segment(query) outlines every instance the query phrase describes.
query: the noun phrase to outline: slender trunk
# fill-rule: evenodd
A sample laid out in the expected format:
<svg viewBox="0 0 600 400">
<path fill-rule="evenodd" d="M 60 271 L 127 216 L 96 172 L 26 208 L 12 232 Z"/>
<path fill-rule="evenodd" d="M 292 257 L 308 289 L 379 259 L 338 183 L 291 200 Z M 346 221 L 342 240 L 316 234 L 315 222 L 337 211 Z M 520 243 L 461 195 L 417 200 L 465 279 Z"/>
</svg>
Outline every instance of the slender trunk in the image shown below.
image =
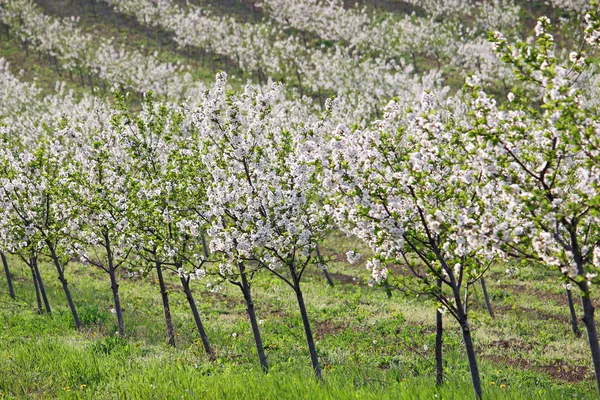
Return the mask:
<svg viewBox="0 0 600 400">
<path fill-rule="evenodd" d="M 443 323 L 442 314 L 438 309 L 436 312 L 436 337 L 435 348 L 436 370 L 436 385 L 440 387 L 443 383 L 443 355 L 442 351 L 443 335 Z M 437 286 L 441 289 L 442 284 L 441 280 L 437 280 Z"/>
<path fill-rule="evenodd" d="M 73 300 L 71 294 L 68 284 L 64 274 L 64 268 L 61 264 L 54 247 L 48 240 L 46 243 L 49 249 L 50 249 L 51 257 L 56 268 L 59 276 L 59 280 L 62 284 L 63 290 L 67 299 L 70 310 L 72 314 L 75 326 L 77 330 L 81 330 L 81 324 L 80 319 Z"/>
<path fill-rule="evenodd" d="M 572 294 L 570 289 L 566 289 L 567 296 L 569 309 L 570 309 L 571 322 L 572 330 L 576 337 L 581 337 L 581 332 L 578 327 L 577 317 L 574 305 Z"/>
<path fill-rule="evenodd" d="M 115 307 L 115 311 L 117 316 L 118 328 L 118 332 L 121 337 L 125 337 L 125 331 L 123 315 L 123 311 L 121 307 L 119 292 L 118 290 L 119 286 L 117 282 L 116 273 L 115 269 L 110 267 L 109 273 L 111 284 L 111 288 L 113 295 L 113 299 Z"/>
<path fill-rule="evenodd" d="M 189 279 L 182 276 L 180 276 L 181 281 L 182 285 L 196 324 L 199 333 L 204 347 L 209 359 L 214 360 L 214 352 L 210 345 L 209 341 L 197 308 L 196 304 L 189 286 Z"/>
<path fill-rule="evenodd" d="M 477 363 L 470 329 L 466 319 L 462 325 L 462 332 L 468 359 L 473 384 L 475 393 L 477 399 L 482 399 L 482 391 L 480 378 Z"/>
<path fill-rule="evenodd" d="M 322 379 L 322 375 L 315 344 L 303 296 L 300 283 L 300 278 L 296 272 L 294 266 L 290 264 L 289 266 L 290 274 L 293 279 L 293 288 L 296 294 L 298 304 L 301 315 L 306 337 L 307 343 L 309 350 L 312 366 L 316 377 L 320 380 Z"/>
<path fill-rule="evenodd" d="M 586 328 L 593 363 L 597 386 L 600 393 L 600 347 L 594 314 L 595 310 L 590 296 L 590 292 L 587 280 L 584 280 L 578 283 L 581 292 L 581 301 L 584 314 L 583 321 Z M 575 224 L 569 227 L 570 239 L 572 252 L 577 268 L 578 275 L 583 278 L 585 275 L 584 263 L 579 244 L 577 234 L 577 225 Z"/>
<path fill-rule="evenodd" d="M 322 266 L 322 269 L 328 283 L 330 287 L 334 287 L 334 283 L 331 277 L 328 272 L 327 268 L 324 262 L 318 246 L 317 244 L 316 249 L 316 254 L 318 258 L 319 262 Z"/>
<path fill-rule="evenodd" d="M 246 304 L 246 310 L 249 317 L 259 359 L 260 364 L 264 372 L 268 372 L 268 365 L 260 332 L 255 312 L 254 304 L 252 299 L 250 285 L 247 279 L 247 277 L 243 263 L 239 263 L 238 266 L 242 283 L 239 285 L 243 294 Z"/>
<path fill-rule="evenodd" d="M 125 331 L 123 315 L 123 311 L 121 307 L 119 292 L 119 286 L 117 282 L 116 271 L 114 264 L 113 256 L 110 239 L 108 233 L 104 231 L 105 248 L 107 256 L 108 264 L 108 271 L 110 278 L 113 297 L 118 324 L 118 332 L 121 337 L 125 337 Z"/>
<path fill-rule="evenodd" d="M 4 268 L 8 286 L 9 292 L 10 297 L 14 300 L 16 298 L 13 285 L 12 278 L 12 277 L 9 270 L 9 266 L 7 260 L 7 259 L 4 253 L 0 252 L 0 257 L 1 257 Z"/>
<path fill-rule="evenodd" d="M 457 319 L 462 331 L 462 334 L 469 365 L 475 395 L 478 400 L 482 398 L 482 394 L 481 381 L 479 372 L 474 348 L 469 324 L 467 315 L 464 309 L 464 305 L 461 304 L 460 287 L 454 286 L 452 289 L 454 298 L 456 305 Z"/>
<path fill-rule="evenodd" d="M 32 275 L 32 278 L 34 285 L 36 296 L 36 298 L 38 313 L 42 314 L 41 313 L 43 312 L 43 308 L 41 296 L 39 288 L 38 281 L 35 270 L 31 264 L 30 267 Z"/>
<path fill-rule="evenodd" d="M 168 340 L 168 344 L 175 347 L 175 341 L 169 302 L 168 293 L 165 284 L 162 272 L 162 267 L 160 263 L 156 261 L 156 269 L 162 298 L 164 314 L 165 318 L 166 330 Z"/>
<path fill-rule="evenodd" d="M 41 294 L 44 304 L 45 309 L 48 314 L 52 314 L 52 313 L 49 301 L 46 292 L 42 277 L 39 271 L 37 259 L 37 257 L 32 257 L 31 261 L 38 281 L 39 290 Z"/>
<path fill-rule="evenodd" d="M 304 303 L 304 297 L 299 287 L 295 288 L 296 294 L 296 299 L 298 299 L 298 306 L 300 309 L 300 314 L 302 317 L 302 323 L 304 326 L 304 332 L 306 335 L 306 342 L 308 345 L 308 350 L 310 354 L 310 359 L 315 375 L 319 379 L 324 379 L 321 375 L 321 367 L 319 364 L 319 358 L 317 355 L 317 351 L 312 333 L 310 326 L 310 322 L 308 319 L 308 315 L 306 312 L 306 306 Z"/>
<path fill-rule="evenodd" d="M 589 290 L 587 287 L 587 282 L 584 282 L 586 289 L 582 296 L 581 300 L 584 313 L 583 322 L 586 328 L 590 348 L 592 356 L 592 362 L 593 362 L 598 389 L 600 392 L 600 348 L 594 315 L 595 310 L 589 295 Z"/>
<path fill-rule="evenodd" d="M 485 281 L 483 277 L 481 277 L 481 285 L 486 307 L 491 318 L 495 318 L 495 316 L 489 297 L 486 286 Z"/>
<path fill-rule="evenodd" d="M 318 379 L 322 379 L 321 368 L 319 362 L 315 344 L 310 325 L 310 321 L 309 321 L 302 292 L 298 283 L 295 290 L 304 328 L 310 355 L 312 365 L 315 375 Z"/>
</svg>

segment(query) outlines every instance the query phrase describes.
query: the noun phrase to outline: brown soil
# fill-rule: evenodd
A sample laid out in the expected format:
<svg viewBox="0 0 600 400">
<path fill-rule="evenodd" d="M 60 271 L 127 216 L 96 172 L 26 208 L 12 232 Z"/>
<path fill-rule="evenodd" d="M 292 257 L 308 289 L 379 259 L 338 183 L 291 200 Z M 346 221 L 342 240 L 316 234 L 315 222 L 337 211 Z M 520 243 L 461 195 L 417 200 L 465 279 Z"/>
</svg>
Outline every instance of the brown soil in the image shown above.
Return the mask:
<svg viewBox="0 0 600 400">
<path fill-rule="evenodd" d="M 562 360 L 555 360 L 552 364 L 542 365 L 536 365 L 527 360 L 520 358 L 512 358 L 496 355 L 484 356 L 484 357 L 492 361 L 492 362 L 523 370 L 534 370 L 540 372 L 546 373 L 554 379 L 560 380 L 571 383 L 575 383 L 589 380 L 593 378 L 593 372 L 587 367 L 566 365 Z"/>
<path fill-rule="evenodd" d="M 344 323 L 328 321 L 322 322 L 314 321 L 314 333 L 317 340 L 323 339 L 327 335 L 337 334 L 342 331 L 346 330 L 348 328 L 348 324 L 346 322 L 342 322 Z"/>
</svg>

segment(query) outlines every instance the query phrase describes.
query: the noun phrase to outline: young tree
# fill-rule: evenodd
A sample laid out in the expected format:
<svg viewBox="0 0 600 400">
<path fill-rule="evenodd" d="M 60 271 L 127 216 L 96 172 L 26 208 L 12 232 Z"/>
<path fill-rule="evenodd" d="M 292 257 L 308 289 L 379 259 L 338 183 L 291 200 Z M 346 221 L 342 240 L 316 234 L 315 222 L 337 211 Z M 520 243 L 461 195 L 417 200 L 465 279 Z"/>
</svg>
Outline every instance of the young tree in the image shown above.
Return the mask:
<svg viewBox="0 0 600 400">
<path fill-rule="evenodd" d="M 168 295 L 162 271 L 168 269 L 178 274 L 206 352 L 210 358 L 214 358 L 214 352 L 210 344 L 190 287 L 190 280 L 196 276 L 195 271 L 200 269 L 205 259 L 202 243 L 202 234 L 207 223 L 202 217 L 206 212 L 207 202 L 202 178 L 203 170 L 196 159 L 199 140 L 193 132 L 184 132 L 181 128 L 185 110 L 172 110 L 154 103 L 151 93 L 145 97 L 142 113 L 133 118 L 122 104 L 121 113 L 114 123 L 132 163 L 132 174 L 127 177 L 130 222 L 129 237 L 139 259 L 149 261 L 156 270 L 160 287 L 168 339 L 171 345 L 175 346 Z M 183 273 L 184 266 L 194 265 L 194 274 Z"/>
<path fill-rule="evenodd" d="M 222 260 L 221 273 L 227 276 L 238 276 L 243 280 L 239 284 L 246 297 L 249 287 L 247 266 L 268 271 L 290 286 L 295 293 L 303 324 L 313 369 L 316 376 L 321 379 L 321 370 L 302 289 L 302 279 L 308 265 L 319 262 L 315 259 L 316 246 L 328 226 L 327 217 L 318 201 L 319 188 L 318 171 L 314 161 L 319 154 L 310 127 L 285 127 L 284 110 L 272 111 L 273 104 L 280 94 L 278 85 L 263 93 L 249 86 L 239 95 L 225 94 L 226 75 L 219 74 L 216 85 L 197 113 L 198 128 L 206 137 L 206 148 L 203 159 L 212 178 L 207 188 L 214 221 L 209 233 L 211 237 L 210 247 Z M 248 308 L 253 304 L 247 299 Z"/>
<path fill-rule="evenodd" d="M 65 135 L 70 140 L 64 145 L 73 150 L 71 161 L 64 172 L 66 206 L 70 219 L 70 233 L 74 240 L 73 249 L 84 263 L 90 264 L 103 270 L 109 275 L 115 310 L 117 318 L 119 335 L 125 336 L 125 327 L 119 292 L 117 272 L 126 262 L 132 250 L 127 237 L 127 230 L 129 226 L 128 207 L 127 176 L 132 175 L 131 161 L 120 140 L 119 134 L 110 124 L 104 123 L 96 131 L 83 133 L 74 128 L 69 128 Z M 117 112 L 113 112 L 105 121 L 110 120 Z"/>
<path fill-rule="evenodd" d="M 598 167 L 595 161 L 598 132 L 597 86 L 586 85 L 586 67 L 590 63 L 583 46 L 570 53 L 568 59 L 561 59 L 553 37 L 549 32 L 551 28 L 549 18 L 541 17 L 535 29 L 537 39 L 528 43 L 518 43 L 512 47 L 499 31 L 491 35 L 491 39 L 502 60 L 512 66 L 523 84 L 509 93 L 506 105 L 498 106 L 475 81 L 470 81 L 474 122 L 472 136 L 478 142 L 480 162 L 487 164 L 480 193 L 489 210 L 481 225 L 488 228 L 498 245 L 509 255 L 538 262 L 561 271 L 562 279 L 579 288 L 584 315 L 583 320 L 586 329 L 598 386 L 600 391 L 600 349 L 591 296 L 593 285 L 599 282 L 598 277 L 600 231 L 598 227 Z M 600 35 L 592 27 L 586 38 L 591 42 Z M 590 14 L 587 19 L 591 21 L 595 18 Z"/>
<path fill-rule="evenodd" d="M 355 127 L 354 131 L 340 124 L 327 150 L 330 154 L 323 183 L 331 193 L 329 208 L 336 221 L 345 231 L 362 239 L 371 247 L 376 256 L 366 264 L 376 282 L 389 284 L 408 293 L 429 295 L 439 303 L 441 311 L 450 313 L 458 322 L 462 333 L 476 396 L 480 398 L 482 394 L 481 382 L 467 313 L 464 306 L 462 294 L 468 282 L 472 283 L 482 276 L 495 253 L 479 228 L 484 208 L 477 191 L 480 181 L 480 164 L 474 162 L 473 149 L 466 141 L 460 121 L 464 120 L 464 110 L 459 103 L 449 100 L 446 106 L 437 103 L 432 95 L 425 93 L 419 105 L 409 108 L 398 100 L 390 102 L 385 111 L 385 118 L 370 128 Z M 388 265 L 402 265 L 400 274 L 394 274 Z"/>
</svg>

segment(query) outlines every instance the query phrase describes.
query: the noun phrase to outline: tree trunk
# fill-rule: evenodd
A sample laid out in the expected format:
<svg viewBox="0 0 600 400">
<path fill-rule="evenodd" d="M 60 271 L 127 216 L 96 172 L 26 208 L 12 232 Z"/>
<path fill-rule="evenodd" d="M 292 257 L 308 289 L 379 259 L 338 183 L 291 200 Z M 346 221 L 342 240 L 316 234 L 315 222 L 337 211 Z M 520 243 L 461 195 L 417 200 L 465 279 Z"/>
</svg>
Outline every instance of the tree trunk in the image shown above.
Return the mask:
<svg viewBox="0 0 600 400">
<path fill-rule="evenodd" d="M 161 294 L 165 319 L 166 331 L 168 340 L 168 344 L 175 347 L 175 341 L 169 302 L 168 293 L 165 284 L 162 272 L 162 267 L 160 263 L 156 261 L 156 268 Z"/>
<path fill-rule="evenodd" d="M 81 322 L 69 289 L 68 283 L 64 275 L 64 268 L 61 264 L 55 251 L 54 246 L 50 242 L 46 242 L 47 245 L 51 253 L 51 257 L 56 268 L 59 276 L 59 280 L 62 284 L 63 290 L 67 299 L 70 310 L 72 314 L 75 326 L 77 330 L 81 330 Z"/>
<path fill-rule="evenodd" d="M 577 318 L 573 300 L 572 293 L 570 289 L 566 289 L 567 296 L 569 309 L 570 309 L 571 323 L 572 328 L 573 332 L 577 338 L 581 337 L 581 332 L 578 327 Z"/>
<path fill-rule="evenodd" d="M 4 268 L 8 286 L 9 292 L 10 297 L 14 300 L 16 298 L 13 285 L 12 278 L 12 277 L 9 270 L 9 266 L 7 260 L 7 259 L 4 253 L 0 252 L 0 257 L 1 257 Z"/>
<path fill-rule="evenodd" d="M 246 310 L 250 320 L 260 364 L 264 372 L 268 372 L 268 365 L 260 332 L 256 316 L 249 283 L 246 276 L 244 263 L 239 263 L 238 266 L 242 282 L 240 285 L 246 304 Z"/>
<path fill-rule="evenodd" d="M 495 318 L 495 315 L 493 310 L 491 304 L 488 294 L 484 278 L 482 277 L 480 278 L 481 282 L 482 290 L 486 306 L 486 307 L 491 318 Z"/>
<path fill-rule="evenodd" d="M 442 314 L 438 309 L 436 312 L 436 337 L 435 348 L 436 370 L 436 385 L 440 387 L 443 383 L 443 355 L 442 351 L 443 335 L 443 321 Z M 437 286 L 441 289 L 442 284 L 441 280 L 437 280 Z"/>
<path fill-rule="evenodd" d="M 468 318 L 461 303 L 460 292 L 460 288 L 455 285 L 452 289 L 456 306 L 457 318 L 462 331 L 462 335 L 469 364 L 473 387 L 475 392 L 476 399 L 482 399 L 482 394 L 481 381 L 475 353 L 470 328 L 468 322 Z"/>
<path fill-rule="evenodd" d="M 41 296 L 39 288 L 38 281 L 35 270 L 31 264 L 30 266 L 31 272 L 35 290 L 38 313 L 42 313 L 43 312 L 43 308 Z"/>
<path fill-rule="evenodd" d="M 594 315 L 595 310 L 589 295 L 589 289 L 583 293 L 583 294 L 581 299 L 584 313 L 583 321 L 588 335 L 588 340 L 592 356 L 598 390 L 600 391 L 600 348 Z M 587 284 L 585 281 L 586 288 L 587 289 Z"/>
<path fill-rule="evenodd" d="M 118 290 L 119 286 L 117 282 L 116 273 L 115 269 L 112 267 L 109 268 L 109 273 L 111 284 L 111 288 L 113 295 L 113 299 L 115 307 L 115 311 L 117 316 L 118 328 L 118 332 L 121 337 L 125 337 L 125 332 L 123 315 L 123 311 L 121 307 L 119 292 Z"/>
<path fill-rule="evenodd" d="M 119 294 L 118 290 L 119 286 L 117 282 L 116 271 L 114 264 L 113 253 L 112 254 L 111 242 L 107 231 L 103 233 L 104 239 L 104 244 L 107 256 L 108 264 L 108 271 L 110 278 L 111 284 L 111 288 L 113 295 L 113 299 L 115 307 L 115 311 L 117 316 L 118 326 L 118 332 L 121 337 L 125 337 L 125 332 L 123 316 L 123 311 L 121 306 Z"/>
<path fill-rule="evenodd" d="M 329 274 L 326 266 L 321 255 L 318 245 L 316 247 L 316 252 L 319 262 L 323 267 L 322 269 L 328 283 L 330 287 L 334 287 L 334 283 L 330 275 Z"/>
<path fill-rule="evenodd" d="M 312 366 L 316 377 L 320 380 L 322 379 L 321 369 L 319 362 L 315 344 L 304 300 L 302 291 L 300 285 L 300 280 L 293 266 L 289 266 L 291 275 L 293 278 L 294 288 L 293 288 L 296 294 L 297 300 L 301 315 L 306 337 L 307 343 L 309 350 Z"/>
<path fill-rule="evenodd" d="M 48 314 L 52 314 L 51 308 L 47 296 L 44 283 L 38 267 L 37 257 L 32 257 L 31 260 L 32 265 L 35 271 L 36 276 L 37 278 L 39 289 L 40 292 L 43 300 L 45 309 Z"/>
<path fill-rule="evenodd" d="M 475 393 L 477 399 L 482 399 L 482 391 L 480 377 L 479 373 L 474 349 L 470 329 L 467 321 L 465 319 L 462 329 L 463 339 L 464 341 L 471 373 L 472 381 Z"/>
<path fill-rule="evenodd" d="M 180 278 L 182 285 L 196 324 L 199 333 L 204 347 L 209 359 L 214 360 L 214 352 L 210 345 L 209 341 L 201 319 L 194 299 L 191 291 L 189 287 L 189 283 L 188 279 L 180 275 Z"/>
</svg>

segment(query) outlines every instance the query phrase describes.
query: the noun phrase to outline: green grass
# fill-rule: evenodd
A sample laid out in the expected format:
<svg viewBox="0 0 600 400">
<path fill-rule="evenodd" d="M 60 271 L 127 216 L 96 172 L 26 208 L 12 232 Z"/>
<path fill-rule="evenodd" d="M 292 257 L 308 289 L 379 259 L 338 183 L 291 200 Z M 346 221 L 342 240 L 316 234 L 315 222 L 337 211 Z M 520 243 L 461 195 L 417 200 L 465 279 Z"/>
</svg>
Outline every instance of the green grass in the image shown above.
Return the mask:
<svg viewBox="0 0 600 400">
<path fill-rule="evenodd" d="M 152 276 L 141 278 L 122 277 L 120 282 L 127 334 L 127 339 L 117 338 L 108 279 L 105 273 L 87 266 L 73 265 L 67 270 L 74 297 L 85 326 L 82 332 L 75 331 L 58 280 L 50 264 L 41 265 L 53 309 L 53 316 L 36 314 L 33 306 L 35 299 L 29 272 L 14 258 L 10 260 L 19 299 L 13 302 L 7 295 L 4 275 L 0 281 L 0 316 L 0 392 L 7 398 L 103 398 L 162 399 L 168 398 L 287 399 L 431 399 L 435 398 L 460 399 L 472 397 L 468 368 L 456 324 L 447 318 L 444 346 L 446 382 L 440 390 L 434 385 L 434 306 L 424 299 L 408 299 L 396 294 L 389 300 L 383 291 L 364 284 L 368 272 L 361 266 L 348 266 L 334 249 L 354 248 L 354 241 L 334 233 L 323 247 L 323 253 L 332 259 L 330 269 L 336 281 L 334 289 L 328 287 L 319 271 L 310 271 L 304 286 L 308 309 L 324 371 L 324 382 L 313 379 L 300 319 L 291 290 L 267 274 L 257 274 L 253 283 L 255 302 L 271 371 L 265 376 L 260 370 L 242 297 L 237 288 L 228 285 L 215 294 L 198 284 L 193 288 L 217 359 L 211 363 L 204 354 L 183 295 L 174 276 L 169 276 L 169 287 L 178 348 L 170 348 L 165 342 L 161 302 L 157 283 Z M 471 317 L 486 399 L 589 398 L 596 396 L 586 339 L 573 337 L 568 322 L 568 310 L 562 301 L 560 286 L 543 273 L 533 269 L 522 268 L 521 279 L 505 279 L 500 266 L 488 276 L 488 286 L 498 316 L 493 320 L 486 315 L 480 292 L 474 302 Z"/>
</svg>

